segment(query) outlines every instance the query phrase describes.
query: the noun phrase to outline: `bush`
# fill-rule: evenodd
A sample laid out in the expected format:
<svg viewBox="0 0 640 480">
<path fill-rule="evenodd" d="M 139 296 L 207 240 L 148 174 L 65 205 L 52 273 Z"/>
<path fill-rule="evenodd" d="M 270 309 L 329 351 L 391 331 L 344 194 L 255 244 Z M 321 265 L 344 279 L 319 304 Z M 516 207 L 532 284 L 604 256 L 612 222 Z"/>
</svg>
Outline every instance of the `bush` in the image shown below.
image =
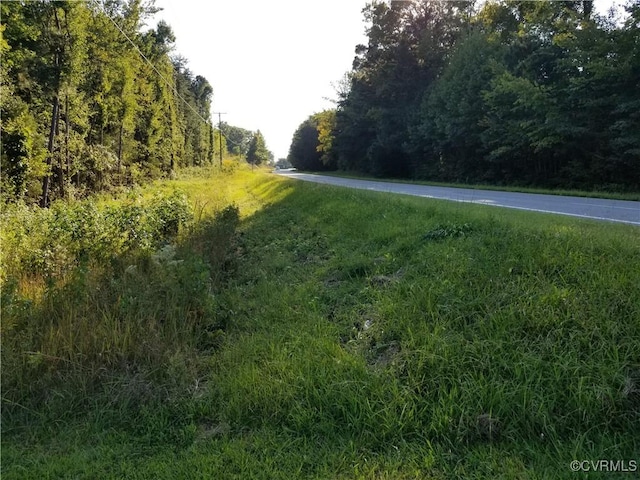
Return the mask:
<svg viewBox="0 0 640 480">
<path fill-rule="evenodd" d="M 150 401 L 161 402 L 188 393 L 189 385 L 198 374 L 197 350 L 216 348 L 223 336 L 216 314 L 215 283 L 227 267 L 239 217 L 237 207 L 230 207 L 195 228 L 192 210 L 185 194 L 174 192 L 167 195 L 157 194 L 148 200 L 136 194 L 116 204 L 103 205 L 91 200 L 68 203 L 54 203 L 49 210 L 18 204 L 5 206 L 1 222 L 3 251 L 1 262 L 3 335 L 2 364 L 3 416 L 10 426 L 15 415 L 30 416 L 29 410 L 52 418 L 86 411 L 86 401 L 121 403 L 122 408 L 134 408 Z M 177 379 L 168 374 L 179 364 L 186 374 Z M 114 385 L 119 385 L 117 395 L 113 395 Z"/>
<path fill-rule="evenodd" d="M 49 210 L 23 204 L 4 205 L 1 219 L 3 255 L 0 265 L 1 279 L 37 275 L 60 278 L 79 265 L 108 265 L 111 260 L 128 252 L 139 250 L 150 251 L 176 239 L 181 228 L 189 224 L 193 218 L 193 213 L 185 195 L 176 191 L 169 195 L 156 194 L 150 201 L 145 201 L 139 196 L 132 195 L 125 202 L 101 208 L 94 200 L 71 202 L 55 202 Z"/>
</svg>

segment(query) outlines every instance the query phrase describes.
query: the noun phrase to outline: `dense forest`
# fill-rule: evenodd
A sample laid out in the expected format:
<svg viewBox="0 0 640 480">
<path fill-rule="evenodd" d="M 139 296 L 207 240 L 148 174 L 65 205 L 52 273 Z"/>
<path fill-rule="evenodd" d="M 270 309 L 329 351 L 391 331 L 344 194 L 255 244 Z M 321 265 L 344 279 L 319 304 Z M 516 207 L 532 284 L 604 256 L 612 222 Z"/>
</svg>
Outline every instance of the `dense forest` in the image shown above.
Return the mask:
<svg viewBox="0 0 640 480">
<path fill-rule="evenodd" d="M 595 14 L 592 1 L 523 1 L 517 0 L 448 2 L 417 0 L 413 1 L 371 2 L 363 11 L 367 25 L 368 45 L 357 45 L 353 68 L 339 89 L 334 123 L 329 140 L 315 114 L 305 121 L 295 133 L 288 158 L 296 167 L 310 170 L 339 169 L 378 176 L 426 179 L 436 181 L 620 190 L 640 190 L 640 1 L 629 0 L 622 11 L 604 16 Z"/>
<path fill-rule="evenodd" d="M 5 200 L 21 199 L 47 207 L 55 198 L 74 198 L 117 185 L 130 185 L 168 175 L 179 167 L 207 165 L 217 160 L 221 144 L 224 152 L 246 156 L 250 142 L 257 134 L 225 124 L 222 137 L 209 118 L 213 89 L 207 79 L 190 71 L 185 58 L 172 54 L 175 37 L 169 25 L 161 21 L 153 29 L 145 28 L 147 20 L 158 11 L 153 2 L 139 0 L 77 1 L 42 1 L 2 2 L 0 51 L 2 55 L 1 75 L 2 155 L 2 189 Z"/>
</svg>

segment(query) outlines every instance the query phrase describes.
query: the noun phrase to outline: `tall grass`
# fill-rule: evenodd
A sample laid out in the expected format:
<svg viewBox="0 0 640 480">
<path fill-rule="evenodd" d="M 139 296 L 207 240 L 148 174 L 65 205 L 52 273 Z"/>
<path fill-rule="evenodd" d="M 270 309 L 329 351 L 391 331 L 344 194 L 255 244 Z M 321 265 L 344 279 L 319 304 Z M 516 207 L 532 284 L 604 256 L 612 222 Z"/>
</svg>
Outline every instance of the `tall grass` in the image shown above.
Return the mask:
<svg viewBox="0 0 640 480">
<path fill-rule="evenodd" d="M 486 209 L 298 184 L 282 204 L 251 219 L 245 237 L 253 253 L 242 266 L 236 290 L 251 302 L 237 313 L 238 340 L 222 354 L 218 382 L 224 401 L 218 414 L 225 422 L 250 429 L 279 428 L 316 439 L 354 439 L 361 447 L 384 456 L 395 445 L 430 446 L 462 456 L 481 451 L 475 461 L 487 463 L 486 476 L 513 467 L 516 477 L 531 467 L 554 476 L 571 475 L 568 464 L 572 458 L 632 458 L 640 440 L 638 390 L 640 327 L 640 253 L 637 228 Z M 516 452 L 514 465 L 500 463 L 497 458 Z M 444 469 L 453 474 L 457 460 Z"/>
<path fill-rule="evenodd" d="M 177 235 L 146 248 L 129 250 L 101 263 L 74 263 L 52 282 L 45 272 L 21 277 L 2 292 L 10 299 L 2 304 L 11 323 L 3 324 L 3 416 L 8 435 L 3 447 L 6 478 L 67 477 L 364 478 L 573 478 L 570 460 L 633 460 L 640 449 L 640 250 L 638 228 L 314 185 L 238 170 L 216 182 L 210 178 L 183 178 L 158 188 L 164 199 L 177 186 L 189 194 L 192 215 L 179 225 Z M 143 195 L 144 201 L 157 202 L 152 195 Z"/>
<path fill-rule="evenodd" d="M 223 327 L 216 319 L 216 294 L 233 265 L 229 260 L 239 219 L 237 207 L 230 206 L 194 220 L 194 206 L 184 193 L 173 191 L 148 195 L 133 193 L 121 200 L 101 203 L 92 200 L 70 203 L 57 203 L 47 210 L 18 205 L 5 205 L 2 220 L 3 249 L 2 270 L 2 394 L 5 431 L 36 418 L 44 423 L 85 414 L 99 404 L 117 410 L 170 401 L 184 397 L 184 392 L 194 388 L 201 375 L 197 353 L 217 348 L 223 335 Z"/>
</svg>

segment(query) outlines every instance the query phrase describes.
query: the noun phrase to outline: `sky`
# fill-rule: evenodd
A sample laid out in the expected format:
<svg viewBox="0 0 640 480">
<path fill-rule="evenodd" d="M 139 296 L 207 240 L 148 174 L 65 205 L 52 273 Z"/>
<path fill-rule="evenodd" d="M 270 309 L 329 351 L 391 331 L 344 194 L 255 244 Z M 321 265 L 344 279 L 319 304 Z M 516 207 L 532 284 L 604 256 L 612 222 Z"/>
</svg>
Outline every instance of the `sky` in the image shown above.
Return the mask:
<svg viewBox="0 0 640 480">
<path fill-rule="evenodd" d="M 264 135 L 268 149 L 272 151 L 276 159 L 286 157 L 294 131 L 309 115 L 335 106 L 330 100 L 337 96 L 332 85 L 340 81 L 351 68 L 356 44 L 366 42 L 362 10 L 368 0 L 156 0 L 156 6 L 162 9 L 148 25 L 155 25 L 156 21 L 163 19 L 171 26 L 176 37 L 175 52 L 188 58 L 188 67 L 194 75 L 203 75 L 214 88 L 212 112 L 227 112 L 221 119 L 233 125 L 254 131 L 259 129 Z"/>
<path fill-rule="evenodd" d="M 362 10 L 369 0 L 156 0 L 156 6 L 163 9 L 147 24 L 154 27 L 158 20 L 165 20 L 172 28 L 176 37 L 174 54 L 180 54 L 188 59 L 188 67 L 194 75 L 203 75 L 214 89 L 212 112 L 225 112 L 221 119 L 232 125 L 263 133 L 268 149 L 272 151 L 276 159 L 286 157 L 295 130 L 311 114 L 333 107 L 337 95 L 334 87 L 351 68 L 356 44 L 366 44 L 365 27 Z M 602 13 L 614 0 L 596 0 L 596 9 Z"/>
</svg>

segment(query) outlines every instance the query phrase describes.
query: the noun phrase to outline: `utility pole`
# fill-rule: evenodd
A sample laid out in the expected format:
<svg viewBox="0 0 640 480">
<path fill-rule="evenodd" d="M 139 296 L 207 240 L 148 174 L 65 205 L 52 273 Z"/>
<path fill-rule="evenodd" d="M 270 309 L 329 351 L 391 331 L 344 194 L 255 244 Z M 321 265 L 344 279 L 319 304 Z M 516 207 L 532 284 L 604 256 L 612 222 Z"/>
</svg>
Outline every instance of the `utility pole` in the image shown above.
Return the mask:
<svg viewBox="0 0 640 480">
<path fill-rule="evenodd" d="M 220 168 L 222 172 L 222 159 L 223 155 L 222 150 L 222 140 L 221 119 L 221 115 L 226 114 L 228 114 L 225 112 L 213 112 L 214 115 L 217 114 L 219 118 L 219 147 L 220 153 L 219 151 Z"/>
</svg>

